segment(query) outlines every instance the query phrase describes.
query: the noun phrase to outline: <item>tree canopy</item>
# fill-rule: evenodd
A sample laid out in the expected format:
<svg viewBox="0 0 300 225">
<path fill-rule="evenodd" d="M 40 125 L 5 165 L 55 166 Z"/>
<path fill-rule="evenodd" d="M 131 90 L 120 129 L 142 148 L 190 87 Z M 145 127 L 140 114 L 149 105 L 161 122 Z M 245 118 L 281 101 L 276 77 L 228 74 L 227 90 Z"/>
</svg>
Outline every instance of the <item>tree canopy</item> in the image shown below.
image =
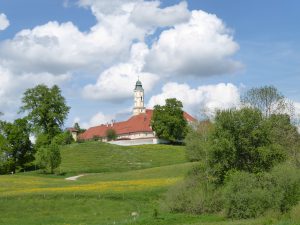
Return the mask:
<svg viewBox="0 0 300 225">
<path fill-rule="evenodd" d="M 181 102 L 174 98 L 169 98 L 171 99 L 166 99 L 166 102 L 164 106 L 156 105 L 155 104 L 151 124 L 152 128 L 155 132 L 158 137 L 172 142 L 183 140 L 187 132 L 187 122 L 184 117 L 182 108 L 184 107 Z"/>
<path fill-rule="evenodd" d="M 264 116 L 268 117 L 272 114 L 279 113 L 285 113 L 289 112 L 293 110 L 293 107 L 291 103 L 287 101 L 285 97 L 278 91 L 276 87 L 272 86 L 262 86 L 264 87 L 253 88 L 247 91 L 242 97 L 242 101 L 246 106 L 250 106 L 258 109 L 262 112 Z"/>
<path fill-rule="evenodd" d="M 46 133 L 52 138 L 57 134 L 61 132 L 61 127 L 62 127 L 67 116 L 70 108 L 66 104 L 65 98 L 61 95 L 61 91 L 58 86 L 55 85 L 51 88 L 49 88 L 45 85 L 39 85 L 35 87 L 26 90 L 23 96 L 22 101 L 21 112 L 28 112 L 27 118 L 31 123 L 33 128 L 36 133 Z"/>
<path fill-rule="evenodd" d="M 5 164 L 6 169 L 5 173 L 10 172 L 15 172 L 17 168 L 24 169 L 26 164 L 30 162 L 34 159 L 34 154 L 32 146 L 30 139 L 30 127 L 26 119 L 18 119 L 13 122 L 14 123 L 4 122 L 1 123 L 1 131 L 0 150 L 5 157 L 6 158 L 2 158 L 2 165 Z"/>
<path fill-rule="evenodd" d="M 244 108 L 240 110 L 227 110 L 218 112 L 215 119 L 214 130 L 211 137 L 212 142 L 210 160 L 210 165 L 214 172 L 214 175 L 222 182 L 227 172 L 231 170 L 239 170 L 249 172 L 255 172 L 266 171 L 273 167 L 277 163 L 283 161 L 285 158 L 285 153 L 282 145 L 272 141 L 272 136 L 268 119 L 263 117 L 261 112 L 257 109 L 249 108 Z"/>
<path fill-rule="evenodd" d="M 54 173 L 54 169 L 58 167 L 60 165 L 61 161 L 61 156 L 60 152 L 59 147 L 56 143 L 51 143 L 50 145 L 39 148 L 36 154 L 36 161 L 39 167 L 46 170 L 49 170 L 50 173 Z"/>
</svg>

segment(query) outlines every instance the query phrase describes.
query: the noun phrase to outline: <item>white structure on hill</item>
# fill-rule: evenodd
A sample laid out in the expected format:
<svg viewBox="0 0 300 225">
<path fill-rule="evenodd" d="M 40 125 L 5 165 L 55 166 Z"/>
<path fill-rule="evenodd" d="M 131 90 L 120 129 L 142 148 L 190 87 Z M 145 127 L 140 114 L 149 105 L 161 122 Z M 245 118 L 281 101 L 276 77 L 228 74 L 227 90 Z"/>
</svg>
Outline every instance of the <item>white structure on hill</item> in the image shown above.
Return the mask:
<svg viewBox="0 0 300 225">
<path fill-rule="evenodd" d="M 142 84 L 140 80 L 139 79 L 136 83 L 134 91 L 134 102 L 133 115 L 138 115 L 142 113 L 146 113 L 146 108 L 144 106 L 144 90 L 142 86 Z"/>
</svg>

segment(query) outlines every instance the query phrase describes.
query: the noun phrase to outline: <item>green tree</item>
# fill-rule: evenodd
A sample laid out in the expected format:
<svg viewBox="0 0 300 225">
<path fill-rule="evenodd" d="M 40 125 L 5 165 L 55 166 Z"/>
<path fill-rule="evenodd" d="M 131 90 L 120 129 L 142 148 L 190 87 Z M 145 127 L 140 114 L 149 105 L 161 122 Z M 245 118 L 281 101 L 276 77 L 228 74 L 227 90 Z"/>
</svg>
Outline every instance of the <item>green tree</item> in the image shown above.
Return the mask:
<svg viewBox="0 0 300 225">
<path fill-rule="evenodd" d="M 208 120 L 204 120 L 206 121 L 201 121 L 197 123 L 190 127 L 188 132 L 185 138 L 187 157 L 190 161 L 203 161 L 207 162 L 209 152 L 210 144 L 210 140 L 209 138 L 211 133 L 213 129 L 213 124 Z"/>
<path fill-rule="evenodd" d="M 269 128 L 268 129 L 270 133 L 272 142 L 275 143 L 279 144 L 284 147 L 286 152 L 288 156 L 288 160 L 293 163 L 293 164 L 299 168 L 300 168 L 300 135 L 297 129 L 297 127 L 292 124 L 291 120 L 289 115 L 285 114 L 279 114 L 277 115 L 272 115 L 268 118 L 267 122 Z"/>
<path fill-rule="evenodd" d="M 115 140 L 117 137 L 116 131 L 113 129 L 108 129 L 106 132 L 106 136 L 108 141 Z"/>
<path fill-rule="evenodd" d="M 262 112 L 264 116 L 269 117 L 271 114 L 286 113 L 288 112 L 292 114 L 293 112 L 293 105 L 289 102 L 286 99 L 274 86 L 264 86 L 257 88 L 253 88 L 246 92 L 242 98 L 242 103 L 246 105 L 246 106 L 250 106 L 258 109 Z"/>
<path fill-rule="evenodd" d="M 244 108 L 240 110 L 233 110 L 219 111 L 216 116 L 215 121 L 215 127 L 211 137 L 212 143 L 209 163 L 214 175 L 221 184 L 228 171 L 233 170 L 237 170 L 255 173 L 269 170 L 276 164 L 283 161 L 285 158 L 284 148 L 279 144 L 272 142 L 271 135 L 269 129 L 270 127 L 258 109 L 248 108 Z"/>
<path fill-rule="evenodd" d="M 30 140 L 30 128 L 29 124 L 26 119 L 16 119 L 13 123 L 3 122 L 1 126 L 2 130 L 2 151 L 4 152 L 7 162 L 5 163 L 9 164 L 8 169 L 13 172 L 15 172 L 17 168 L 24 169 L 26 164 L 34 160 L 33 154 L 34 154 L 31 141 Z"/>
<path fill-rule="evenodd" d="M 166 99 L 166 103 L 164 106 L 156 105 L 155 104 L 151 123 L 152 129 L 156 132 L 157 137 L 173 142 L 183 140 L 187 132 L 187 122 L 184 117 L 182 108 L 184 107 L 181 102 L 174 98 L 169 98 L 171 99 Z"/>
<path fill-rule="evenodd" d="M 45 85 L 39 85 L 35 87 L 26 90 L 22 99 L 23 104 L 20 111 L 28 113 L 28 119 L 31 123 L 34 129 L 35 133 L 41 133 L 48 134 L 51 139 L 56 135 L 61 132 L 61 127 L 62 127 L 67 116 L 70 108 L 66 104 L 65 98 L 61 95 L 61 91 L 58 86 L 54 85 L 52 88 L 49 88 Z"/>
<path fill-rule="evenodd" d="M 50 145 L 39 148 L 36 154 L 36 161 L 37 165 L 42 169 L 51 171 L 50 172 L 50 173 L 54 173 L 54 169 L 58 167 L 60 165 L 61 161 L 61 156 L 58 144 L 52 143 Z"/>
<path fill-rule="evenodd" d="M 82 133 L 86 131 L 86 129 L 82 129 L 79 124 L 79 123 L 76 122 L 74 125 L 74 128 L 79 132 L 77 133 Z"/>
<path fill-rule="evenodd" d="M 52 143 L 54 143 L 58 145 L 65 145 L 70 144 L 74 141 L 72 135 L 70 131 L 66 131 L 64 132 L 63 132 L 59 134 L 58 134 L 52 139 Z"/>
</svg>

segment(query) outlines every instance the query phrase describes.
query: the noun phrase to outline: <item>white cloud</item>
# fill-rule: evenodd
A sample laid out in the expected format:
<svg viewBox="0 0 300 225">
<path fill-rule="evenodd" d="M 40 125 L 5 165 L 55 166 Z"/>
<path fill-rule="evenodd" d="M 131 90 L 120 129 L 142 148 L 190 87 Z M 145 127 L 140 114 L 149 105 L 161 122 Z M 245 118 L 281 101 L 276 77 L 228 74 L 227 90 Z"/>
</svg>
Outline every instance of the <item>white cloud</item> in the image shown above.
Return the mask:
<svg viewBox="0 0 300 225">
<path fill-rule="evenodd" d="M 115 116 L 113 115 L 106 115 L 101 112 L 99 112 L 92 116 L 92 117 L 89 122 L 84 122 L 80 123 L 80 119 L 78 118 L 76 118 L 76 122 L 78 122 L 82 128 L 86 129 L 94 126 L 98 126 L 102 124 L 112 123 L 110 122 L 115 119 Z M 74 121 L 75 123 L 75 120 Z"/>
<path fill-rule="evenodd" d="M 234 40 L 231 32 L 217 16 L 201 11 L 192 11 L 192 15 L 189 22 L 177 25 L 174 28 L 163 31 L 157 41 L 152 47 L 150 53 L 146 58 L 146 71 L 157 72 L 167 75 L 186 75 L 207 76 L 219 74 L 231 73 L 241 68 L 242 64 L 230 58 L 236 53 L 239 48 L 238 44 Z"/>
<path fill-rule="evenodd" d="M 8 20 L 6 15 L 2 13 L 0 13 L 0 31 L 3 30 L 5 30 L 10 24 L 9 20 Z"/>
<path fill-rule="evenodd" d="M 11 69 L 14 73 L 23 72 L 31 72 L 35 73 L 42 72 L 48 72 L 54 74 L 59 74 L 77 70 L 90 71 L 101 68 L 127 57 L 133 39 L 141 38 L 144 36 L 127 26 L 126 21 L 122 21 L 122 18 L 115 18 L 107 24 L 94 26 L 90 32 L 86 33 L 79 31 L 77 27 L 70 22 L 60 24 L 56 22 L 50 22 L 42 26 L 38 26 L 31 30 L 23 30 L 16 34 L 14 39 L 5 41 L 0 44 L 0 63 L 6 67 Z"/>
<path fill-rule="evenodd" d="M 220 83 L 216 85 L 210 85 L 200 86 L 196 88 L 191 88 L 188 84 L 168 83 L 162 87 L 162 93 L 151 97 L 148 104 L 148 107 L 152 107 L 157 104 L 161 105 L 165 105 L 165 99 L 170 98 L 176 98 L 182 102 L 185 110 L 191 113 L 196 116 L 204 113 L 208 116 L 212 116 L 217 109 L 225 109 L 239 106 L 240 96 L 239 89 L 234 85 L 230 83 L 226 84 L 224 83 Z"/>
<path fill-rule="evenodd" d="M 132 46 L 131 55 L 129 62 L 125 63 L 121 63 L 114 66 L 106 70 L 100 74 L 96 84 L 90 84 L 84 87 L 83 94 L 86 98 L 93 99 L 109 100 L 114 101 L 118 101 L 130 98 L 132 95 L 135 83 L 139 76 L 143 83 L 145 88 L 146 92 L 152 89 L 153 85 L 159 80 L 158 76 L 154 74 L 141 72 L 143 66 L 144 60 L 145 55 L 148 53 L 148 49 L 146 45 L 142 43 L 138 43 Z"/>
<path fill-rule="evenodd" d="M 17 75 L 13 74 L 10 70 L 4 68 L 0 66 L 0 111 L 5 113 L 4 118 L 7 119 L 7 118 L 12 119 L 16 116 L 16 113 L 20 104 L 21 96 L 25 90 L 39 84 L 45 84 L 49 86 L 56 84 L 62 84 L 67 81 L 70 80 L 71 76 L 70 74 L 62 74 L 54 76 L 54 75 L 47 73 L 40 73 L 36 74 L 32 73 L 26 73 Z"/>
<path fill-rule="evenodd" d="M 187 7 L 187 2 L 182 2 L 176 5 L 174 5 L 164 8 L 160 8 L 160 1 L 151 1 L 149 2 L 143 2 L 136 4 L 133 10 L 130 18 L 132 22 L 139 26 L 148 28 L 159 27 L 171 26 L 185 22 L 189 20 L 190 16 L 190 12 Z"/>
<path fill-rule="evenodd" d="M 91 79 L 100 73 L 96 82 L 85 85 L 82 91 L 84 97 L 89 99 L 119 101 L 131 98 L 135 82 L 139 76 L 144 85 L 146 93 L 149 93 L 160 78 L 157 74 L 182 75 L 194 74 L 199 75 L 209 75 L 234 71 L 239 67 L 239 63 L 233 61 L 229 58 L 237 51 L 238 45 L 234 42 L 231 34 L 219 18 L 201 11 L 190 12 L 185 1 L 162 9 L 159 1 L 132 0 L 79 0 L 78 5 L 91 9 L 98 22 L 86 32 L 80 31 L 76 25 L 71 22 L 61 23 L 54 21 L 29 29 L 21 30 L 13 38 L 0 42 L 0 86 L 1 108 L 5 105 L 17 106 L 16 102 L 25 89 L 39 83 L 54 84 L 61 84 L 71 79 L 77 74 L 91 75 Z M 147 46 L 145 41 L 159 27 L 163 27 L 163 31 L 153 46 Z M 85 83 L 81 78 L 76 77 L 73 82 L 79 82 L 73 86 L 80 87 Z M 65 5 L 70 1 L 65 0 Z"/>
</svg>

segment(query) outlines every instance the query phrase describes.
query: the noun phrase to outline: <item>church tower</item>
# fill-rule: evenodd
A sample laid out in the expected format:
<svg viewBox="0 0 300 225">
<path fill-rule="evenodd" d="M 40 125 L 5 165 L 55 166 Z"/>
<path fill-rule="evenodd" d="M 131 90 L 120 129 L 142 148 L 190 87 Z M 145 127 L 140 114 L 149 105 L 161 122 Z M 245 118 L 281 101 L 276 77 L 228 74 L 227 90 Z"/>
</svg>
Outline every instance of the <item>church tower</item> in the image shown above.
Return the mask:
<svg viewBox="0 0 300 225">
<path fill-rule="evenodd" d="M 134 102 L 133 115 L 138 115 L 146 112 L 146 110 L 144 106 L 144 90 L 142 86 L 142 84 L 140 80 L 139 79 L 136 83 L 134 91 Z"/>
</svg>

